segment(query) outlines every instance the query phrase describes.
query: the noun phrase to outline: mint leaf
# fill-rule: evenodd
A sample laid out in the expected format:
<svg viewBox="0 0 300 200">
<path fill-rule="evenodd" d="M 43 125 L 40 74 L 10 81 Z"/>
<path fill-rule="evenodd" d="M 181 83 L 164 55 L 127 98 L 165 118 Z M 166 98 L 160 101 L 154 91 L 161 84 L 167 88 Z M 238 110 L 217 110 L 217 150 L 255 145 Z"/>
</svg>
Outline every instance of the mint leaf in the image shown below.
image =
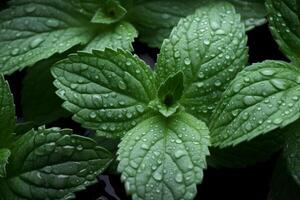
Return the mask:
<svg viewBox="0 0 300 200">
<path fill-rule="evenodd" d="M 233 147 L 231 146 L 222 149 L 218 148 L 210 148 L 210 155 L 207 159 L 208 165 L 219 168 L 219 167 L 236 168 L 241 168 L 256 164 L 260 162 L 263 162 L 269 159 L 275 153 L 282 149 L 284 142 L 284 135 L 283 130 L 279 129 L 264 135 L 261 135 L 249 141 L 245 141 Z"/>
<path fill-rule="evenodd" d="M 68 199 L 73 196 L 73 192 L 83 189 L 86 186 L 96 182 L 96 176 L 104 170 L 111 161 L 111 154 L 101 147 L 97 146 L 93 140 L 77 135 L 72 135 L 70 130 L 61 130 L 57 128 L 48 129 L 40 128 L 37 130 L 32 130 L 27 133 L 18 139 L 11 150 L 11 154 L 9 166 L 7 169 L 7 178 L 0 180 L 0 193 L 4 199 Z"/>
<path fill-rule="evenodd" d="M 245 69 L 231 82 L 224 94 L 214 114 L 211 119 L 210 127 L 213 145 L 223 147 L 231 145 L 235 145 L 241 142 L 249 140 L 257 136 L 268 132 L 279 127 L 283 127 L 291 123 L 299 118 L 299 101 L 300 79 L 300 71 L 294 66 L 285 62 L 275 61 L 266 61 L 266 62 L 255 64 Z"/>
<path fill-rule="evenodd" d="M 7 176 L 6 175 L 6 166 L 8 163 L 8 159 L 10 155 L 11 154 L 9 149 L 0 149 L 0 178 L 3 177 Z"/>
<path fill-rule="evenodd" d="M 159 88 L 158 92 L 158 96 L 162 102 L 163 101 L 166 105 L 170 105 L 177 101 L 181 98 L 183 91 L 183 73 L 184 72 L 180 71 L 179 72 L 175 74 L 168 77 L 165 82 L 163 82 Z"/>
<path fill-rule="evenodd" d="M 205 158 L 208 154 L 209 136 L 209 132 L 205 124 L 188 114 L 182 113 L 166 118 L 160 115 L 152 117 L 144 121 L 131 130 L 123 137 L 119 146 L 118 157 L 119 162 L 118 171 L 122 173 L 122 179 L 125 183 L 126 191 L 132 195 L 133 200 L 142 199 L 146 200 L 155 199 L 166 199 L 170 200 L 181 199 L 193 199 L 196 194 L 196 184 L 202 182 L 203 170 L 206 166 Z"/>
<path fill-rule="evenodd" d="M 65 108 L 74 114 L 73 119 L 87 128 L 97 130 L 99 134 L 109 137 L 121 136 L 123 132 L 129 130 L 145 117 L 148 110 L 147 106 L 150 101 L 155 98 L 156 92 L 153 74 L 148 66 L 136 56 L 134 56 L 127 51 L 106 49 L 105 51 L 93 51 L 93 53 L 80 53 L 69 56 L 69 58 L 57 63 L 52 69 L 52 73 L 56 79 L 54 83 L 58 89 L 57 94 L 65 101 L 63 105 Z"/>
<path fill-rule="evenodd" d="M 67 117 L 69 114 L 66 110 L 61 107 L 61 105 L 63 102 L 55 93 L 55 88 L 53 85 L 54 78 L 52 76 L 50 71 L 50 67 L 56 62 L 63 58 L 63 56 L 56 56 L 39 62 L 29 69 L 28 72 L 23 81 L 22 95 L 21 100 L 23 114 L 25 121 L 33 121 L 36 125 L 40 125 L 51 122 L 63 117 Z"/>
<path fill-rule="evenodd" d="M 159 56 L 156 70 L 158 79 L 162 83 L 168 76 L 181 70 L 184 74 L 184 84 L 185 90 L 181 102 L 188 112 L 201 119 L 207 121 L 212 111 L 219 100 L 229 81 L 234 78 L 237 73 L 242 69 L 247 62 L 247 49 L 246 45 L 247 39 L 244 27 L 240 20 L 240 16 L 236 13 L 233 6 L 227 3 L 212 3 L 199 9 L 194 14 L 181 20 L 173 30 L 169 38 L 164 41 Z"/>
<path fill-rule="evenodd" d="M 13 97 L 10 91 L 8 83 L 7 83 L 4 78 L 0 73 L 0 144 L 3 148 L 10 144 L 8 144 L 12 136 L 12 134 L 11 134 L 14 130 L 15 125 L 16 121 L 15 116 L 15 108 L 13 100 Z"/>
<path fill-rule="evenodd" d="M 267 11 L 265 7 L 265 0 L 228 0 L 228 2 L 232 3 L 235 7 L 237 11 L 237 12 L 241 14 L 242 20 L 245 24 L 246 30 L 250 30 L 265 23 L 266 23 L 266 21 Z"/>
<path fill-rule="evenodd" d="M 89 0 L 85 3 L 80 0 L 53 0 L 49 1 L 41 0 L 14 0 L 10 2 L 10 8 L 1 11 L 0 16 L 0 72 L 8 74 L 33 64 L 41 60 L 49 57 L 55 53 L 60 53 L 65 51 L 78 44 L 84 44 L 93 38 L 96 26 L 93 27 L 89 21 L 94 10 L 87 10 L 91 8 Z"/>
<path fill-rule="evenodd" d="M 299 185 L 296 184 L 296 183 L 291 176 L 287 171 L 286 163 L 285 163 L 283 158 L 281 158 L 278 162 L 274 171 L 274 172 L 271 183 L 271 190 L 268 197 L 268 200 L 298 200 L 300 195 Z"/>
<path fill-rule="evenodd" d="M 119 48 L 127 50 L 133 51 L 132 43 L 137 36 L 138 34 L 136 30 L 130 23 L 123 21 L 122 22 L 114 24 L 111 25 L 106 27 L 102 27 L 98 32 L 97 36 L 92 39 L 83 50 L 91 52 L 93 49 L 98 50 L 103 50 L 106 48 L 116 49 Z"/>
<path fill-rule="evenodd" d="M 299 124 L 299 120 L 298 120 L 289 127 L 289 132 L 288 130 L 287 138 L 284 150 L 284 154 L 285 158 L 287 161 L 287 168 L 289 172 L 298 184 L 300 188 L 300 137 Z"/>
<path fill-rule="evenodd" d="M 96 12 L 91 21 L 91 22 L 96 23 L 109 24 L 114 23 L 118 21 L 123 18 L 126 14 L 127 13 L 126 9 L 122 7 L 118 1 L 112 0 L 106 0 L 101 4 L 103 4 Z"/>
<path fill-rule="evenodd" d="M 300 64 L 300 27 L 299 29 L 300 24 L 299 20 L 300 16 L 300 9 L 298 5 L 299 2 L 296 0 L 267 0 L 267 6 L 269 14 L 269 22 L 271 31 L 280 48 L 286 56 L 294 62 Z"/>
</svg>

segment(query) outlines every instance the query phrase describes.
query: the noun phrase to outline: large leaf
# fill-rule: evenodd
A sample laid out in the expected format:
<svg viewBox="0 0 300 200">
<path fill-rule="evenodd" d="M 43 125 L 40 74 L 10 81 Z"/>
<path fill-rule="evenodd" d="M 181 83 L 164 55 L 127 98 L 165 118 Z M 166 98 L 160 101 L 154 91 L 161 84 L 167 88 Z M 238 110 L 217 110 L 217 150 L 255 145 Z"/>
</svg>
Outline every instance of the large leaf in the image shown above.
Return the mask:
<svg viewBox="0 0 300 200">
<path fill-rule="evenodd" d="M 145 117 L 148 109 L 147 106 L 150 100 L 154 99 L 156 92 L 153 74 L 148 66 L 142 61 L 128 52 L 121 50 L 114 51 L 109 48 L 104 51 L 93 51 L 93 53 L 80 53 L 69 56 L 69 58 L 58 63 L 53 67 L 52 72 L 56 79 L 54 83 L 59 90 L 57 93 L 66 102 L 62 105 L 68 110 L 74 114 L 73 119 L 81 124 L 85 127 L 97 130 L 100 134 L 112 137 L 122 135 L 124 131 L 129 130 Z"/>
<path fill-rule="evenodd" d="M 132 44 L 131 44 L 137 36 L 137 31 L 130 23 L 123 21 L 122 22 L 108 26 L 105 26 L 98 30 L 98 33 L 96 37 L 92 39 L 84 49 L 86 51 L 90 51 L 90 52 L 94 49 L 99 50 L 103 50 L 106 48 L 110 48 L 115 49 L 119 48 L 132 51 L 133 49 Z"/>
<path fill-rule="evenodd" d="M 268 200 L 298 200 L 300 196 L 300 187 L 296 183 L 287 170 L 286 164 L 283 159 L 280 159 L 277 164 L 275 169 L 274 172 L 271 183 L 271 189 L 268 198 Z"/>
<path fill-rule="evenodd" d="M 298 184 L 300 190 L 300 133 L 299 129 L 300 125 L 300 121 L 299 120 L 293 124 L 289 128 L 287 136 L 287 140 L 285 145 L 284 154 L 285 158 L 287 161 L 287 168 L 289 172 Z"/>
<path fill-rule="evenodd" d="M 73 192 L 83 189 L 86 186 L 96 182 L 96 176 L 104 170 L 111 161 L 111 154 L 101 147 L 97 146 L 93 140 L 74 134 L 72 135 L 70 130 L 60 130 L 56 128 L 48 129 L 41 128 L 36 131 L 34 130 L 30 131 L 18 139 L 11 150 L 11 154 L 9 166 L 7 169 L 7 178 L 0 180 L 0 193 L 3 197 L 2 199 L 18 200 L 53 199 L 68 199 L 73 196 Z"/>
<path fill-rule="evenodd" d="M 294 66 L 285 62 L 275 61 L 266 61 L 266 62 L 255 64 L 247 68 L 239 74 L 230 84 L 224 94 L 211 120 L 210 129 L 212 133 L 212 142 L 214 146 L 224 147 L 230 145 L 234 145 L 251 139 L 257 136 L 268 132 L 279 127 L 283 127 L 291 123 L 299 118 L 299 111 L 300 71 Z"/>
<path fill-rule="evenodd" d="M 284 145 L 284 135 L 283 130 L 279 129 L 270 133 L 263 135 L 257 137 L 250 141 L 246 141 L 239 144 L 233 147 L 231 146 L 221 149 L 217 147 L 215 148 L 210 148 L 210 155 L 207 159 L 208 165 L 218 168 L 222 167 L 233 168 L 241 168 L 256 164 L 260 162 L 263 162 L 269 159 L 275 153 L 282 149 Z"/>
<path fill-rule="evenodd" d="M 55 88 L 53 84 L 54 79 L 50 71 L 50 67 L 56 62 L 63 58 L 61 56 L 56 56 L 39 62 L 33 67 L 29 69 L 28 73 L 23 81 L 22 96 L 21 101 L 23 114 L 25 121 L 33 121 L 36 125 L 40 125 L 52 122 L 62 117 L 68 116 L 69 114 L 66 110 L 61 107 L 61 105 L 63 102 L 55 93 Z"/>
<path fill-rule="evenodd" d="M 84 3 L 79 0 L 53 0 L 49 1 L 41 0 L 12 0 L 8 9 L 1 11 L 0 16 L 0 72 L 5 73 L 11 73 L 17 70 L 33 64 L 40 60 L 47 58 L 56 53 L 61 53 L 78 44 L 84 44 L 91 40 L 95 33 L 96 25 L 92 26 L 89 22 L 92 12 L 97 8 L 97 4 L 91 3 L 91 0 Z"/>
<path fill-rule="evenodd" d="M 0 73 L 0 145 L 1 147 L 6 146 L 8 146 L 8 142 L 12 136 L 11 133 L 13 133 L 16 121 L 15 116 L 15 108 L 13 100 L 13 97 L 10 91 L 8 83 L 7 83 L 4 78 Z"/>
<path fill-rule="evenodd" d="M 163 44 L 158 58 L 157 69 L 158 80 L 162 82 L 171 74 L 175 73 L 181 70 L 184 72 L 184 84 L 185 90 L 181 102 L 184 105 L 188 112 L 201 119 L 207 120 L 216 104 L 219 100 L 224 89 L 227 85 L 244 66 L 247 62 L 247 49 L 246 45 L 247 39 L 244 27 L 240 20 L 240 16 L 236 13 L 233 6 L 227 3 L 212 3 L 197 10 L 196 13 L 181 20 L 177 26 L 173 30 L 169 38 Z"/>
<path fill-rule="evenodd" d="M 167 118 L 161 115 L 153 117 L 141 123 L 127 133 L 122 140 L 119 146 L 118 157 L 120 161 L 118 169 L 122 174 L 122 180 L 124 181 L 127 192 L 133 195 L 133 200 L 148 200 L 152 199 L 163 200 L 167 199 L 170 200 L 184 199 L 189 200 L 193 199 L 196 194 L 196 184 L 201 182 L 203 177 L 203 170 L 206 166 L 205 158 L 208 154 L 209 136 L 209 132 L 205 124 L 188 114 L 180 113 Z"/>
<path fill-rule="evenodd" d="M 0 149 L 0 178 L 5 177 L 6 175 L 6 165 L 8 164 L 8 160 L 10 155 L 11 154 L 9 149 Z"/>
<path fill-rule="evenodd" d="M 267 0 L 267 6 L 269 13 L 269 19 L 271 31 L 275 39 L 279 45 L 281 49 L 291 60 L 300 64 L 300 5 L 300 0 Z"/>
</svg>

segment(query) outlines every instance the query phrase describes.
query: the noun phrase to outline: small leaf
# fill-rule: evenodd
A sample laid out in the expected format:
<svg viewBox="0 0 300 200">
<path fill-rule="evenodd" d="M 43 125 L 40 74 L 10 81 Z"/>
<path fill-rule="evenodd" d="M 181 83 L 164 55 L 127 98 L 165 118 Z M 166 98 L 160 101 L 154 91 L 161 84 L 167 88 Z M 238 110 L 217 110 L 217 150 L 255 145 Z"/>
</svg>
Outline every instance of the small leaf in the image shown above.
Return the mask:
<svg viewBox="0 0 300 200">
<path fill-rule="evenodd" d="M 128 193 L 132 194 L 133 200 L 141 199 L 146 200 L 154 199 L 161 200 L 165 199 L 172 200 L 183 199 L 192 200 L 196 194 L 196 185 L 202 181 L 203 175 L 203 170 L 206 166 L 205 158 L 208 154 L 209 136 L 209 131 L 205 124 L 188 114 L 180 113 L 169 118 L 158 115 L 144 121 L 128 132 L 123 138 L 119 146 L 118 157 L 119 162 L 118 171 L 122 173 L 121 179 L 125 182 L 125 186 Z"/>
<path fill-rule="evenodd" d="M 97 130 L 99 134 L 109 137 L 121 136 L 123 132 L 130 129 L 146 117 L 149 110 L 147 106 L 150 101 L 155 98 L 156 92 L 153 74 L 148 66 L 142 61 L 128 52 L 121 50 L 114 51 L 110 49 L 103 51 L 93 51 L 93 53 L 80 53 L 69 56 L 69 58 L 58 63 L 51 69 L 55 79 L 54 85 L 58 88 L 57 94 L 65 101 L 63 105 L 65 108 L 74 114 L 73 119 L 87 128 Z"/>
<path fill-rule="evenodd" d="M 121 6 L 119 2 L 114 0 L 105 0 L 105 4 L 104 2 L 102 6 L 97 10 L 92 19 L 91 22 L 95 23 L 108 24 L 114 23 L 119 21 L 125 16 L 127 12 L 125 8 Z"/>
<path fill-rule="evenodd" d="M 23 81 L 23 84 L 21 101 L 24 120 L 34 122 L 35 125 L 40 125 L 52 122 L 60 118 L 69 116 L 71 114 L 61 107 L 61 105 L 63 102 L 55 93 L 55 88 L 53 85 L 54 78 L 52 76 L 50 71 L 50 67 L 56 62 L 62 59 L 64 56 L 56 56 L 39 62 L 33 67 L 29 69 Z"/>
<path fill-rule="evenodd" d="M 163 82 L 159 88 L 158 92 L 158 96 L 162 102 L 163 102 L 168 105 L 170 105 L 175 102 L 179 100 L 181 98 L 183 91 L 183 75 L 182 71 L 179 71 L 179 72 L 173 75 L 169 76 L 165 82 Z M 173 99 L 168 99 L 168 97 L 172 98 Z M 164 102 L 167 101 L 169 102 Z"/>
<path fill-rule="evenodd" d="M 13 101 L 13 97 L 10 91 L 8 83 L 5 80 L 1 73 L 0 76 L 0 146 L 3 147 L 8 147 L 11 140 L 12 134 L 10 133 L 13 133 L 16 121 L 15 116 L 15 106 Z"/>
<path fill-rule="evenodd" d="M 294 179 L 298 184 L 300 190 L 300 136 L 299 125 L 300 121 L 299 120 L 290 126 L 288 131 L 286 145 L 285 143 L 284 154 L 285 158 L 287 161 L 287 168 L 289 172 Z"/>
<path fill-rule="evenodd" d="M 202 7 L 196 11 L 196 13 L 181 20 L 173 30 L 169 38 L 164 41 L 158 58 L 157 69 L 158 81 L 162 82 L 172 74 L 183 71 L 184 75 L 184 93 L 180 102 L 186 109 L 190 113 L 202 120 L 207 121 L 220 98 L 227 85 L 244 66 L 247 62 L 247 49 L 246 45 L 247 39 L 244 27 L 240 20 L 240 16 L 235 11 L 232 5 L 224 3 L 212 3 Z"/>
<path fill-rule="evenodd" d="M 211 119 L 210 127 L 213 146 L 223 147 L 231 145 L 235 145 L 244 141 L 248 141 L 257 136 L 267 133 L 272 130 L 280 127 L 281 128 L 293 122 L 299 118 L 299 112 L 300 71 L 294 66 L 285 62 L 275 61 L 266 61 L 266 62 L 255 64 L 244 69 L 230 84 L 224 94 L 214 114 Z"/>
<path fill-rule="evenodd" d="M 85 44 L 91 40 L 94 36 L 96 27 L 89 22 L 91 15 L 97 7 L 95 3 L 91 7 L 91 1 L 83 2 L 80 0 L 53 0 L 49 1 L 41 0 L 12 0 L 9 8 L 0 12 L 0 72 L 8 74 L 34 64 L 41 60 L 49 57 L 54 54 L 63 52 L 78 44 Z"/>
<path fill-rule="evenodd" d="M 96 182 L 96 176 L 102 172 L 107 167 L 111 161 L 111 157 L 110 153 L 101 147 L 96 145 L 94 141 L 88 138 L 73 134 L 72 135 L 70 130 L 61 130 L 57 128 L 45 129 L 41 127 L 37 130 L 32 130 L 27 133 L 17 140 L 11 151 L 10 163 L 7 169 L 7 178 L 0 180 L 0 193 L 4 199 L 69 199 L 73 196 L 73 192 L 84 189 L 84 187 Z"/>
<path fill-rule="evenodd" d="M 97 36 L 92 39 L 83 50 L 91 52 L 93 49 L 98 50 L 103 50 L 106 48 L 116 49 L 119 48 L 126 50 L 133 51 L 132 43 L 137 36 L 138 34 L 136 30 L 130 23 L 123 21 L 119 23 L 113 24 L 109 26 L 100 28 L 98 32 Z"/>
<path fill-rule="evenodd" d="M 286 56 L 294 62 L 300 64 L 300 20 L 299 22 L 300 14 L 299 0 L 267 0 L 267 7 L 269 14 L 269 22 L 271 31 L 280 48 Z"/>
<path fill-rule="evenodd" d="M 8 163 L 8 159 L 10 155 L 11 154 L 9 149 L 0 149 L 0 178 L 3 177 L 7 176 L 6 175 L 6 166 Z"/>
</svg>

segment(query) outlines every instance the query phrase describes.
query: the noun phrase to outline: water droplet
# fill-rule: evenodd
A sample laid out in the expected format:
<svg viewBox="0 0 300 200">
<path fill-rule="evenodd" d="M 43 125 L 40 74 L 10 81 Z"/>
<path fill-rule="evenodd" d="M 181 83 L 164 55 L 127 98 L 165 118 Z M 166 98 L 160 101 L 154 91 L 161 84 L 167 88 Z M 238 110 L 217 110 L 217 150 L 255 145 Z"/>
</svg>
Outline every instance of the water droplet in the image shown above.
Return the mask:
<svg viewBox="0 0 300 200">
<path fill-rule="evenodd" d="M 252 96 L 245 96 L 243 99 L 244 103 L 248 106 L 252 105 L 256 103 L 256 99 Z"/>
<path fill-rule="evenodd" d="M 190 65 L 191 64 L 191 60 L 189 58 L 185 58 L 184 61 L 185 65 Z"/>
<path fill-rule="evenodd" d="M 79 145 L 75 148 L 79 151 L 82 151 L 83 150 L 83 146 L 81 145 Z"/>
<path fill-rule="evenodd" d="M 204 83 L 202 82 L 200 82 L 196 84 L 198 88 L 200 88 L 204 86 Z"/>
<path fill-rule="evenodd" d="M 95 119 L 97 116 L 98 115 L 94 112 L 91 112 L 90 114 L 90 118 Z"/>
<path fill-rule="evenodd" d="M 27 6 L 29 7 L 25 7 L 25 12 L 30 13 L 34 12 L 36 9 L 36 7 L 34 6 Z"/>
<path fill-rule="evenodd" d="M 37 37 L 39 38 L 35 38 L 30 44 L 30 47 L 33 48 L 35 48 L 41 44 L 44 40 L 43 38 Z"/>
<path fill-rule="evenodd" d="M 281 118 L 277 118 L 273 120 L 273 123 L 276 125 L 278 125 L 282 123 L 283 119 Z"/>
<path fill-rule="evenodd" d="M 271 76 L 275 74 L 275 71 L 271 69 L 265 69 L 259 72 L 262 73 L 260 74 L 267 76 Z"/>
<path fill-rule="evenodd" d="M 202 42 L 206 45 L 209 45 L 210 43 L 211 42 L 207 39 L 206 39 Z"/>
<path fill-rule="evenodd" d="M 47 26 L 55 28 L 59 26 L 59 22 L 58 21 L 53 19 L 48 19 L 50 20 L 47 20 L 46 24 Z"/>
<path fill-rule="evenodd" d="M 278 89 L 282 90 L 286 89 L 287 85 L 285 81 L 280 79 L 273 79 L 270 81 L 273 85 L 273 86 L 277 88 Z"/>
<path fill-rule="evenodd" d="M 179 159 L 181 157 L 185 155 L 185 152 L 181 150 L 177 150 L 177 152 L 176 150 L 174 154 L 175 158 Z"/>
<path fill-rule="evenodd" d="M 156 171 L 153 175 L 153 178 L 158 181 L 161 181 L 162 179 L 162 174 Z"/>
<path fill-rule="evenodd" d="M 11 51 L 11 55 L 16 56 L 19 52 L 20 50 L 17 48 L 16 48 Z"/>
<path fill-rule="evenodd" d="M 183 180 L 183 175 L 180 173 L 178 173 L 175 178 L 175 181 L 179 183 L 181 183 Z"/>
<path fill-rule="evenodd" d="M 144 108 L 142 105 L 137 105 L 136 108 L 138 112 L 143 113 L 145 109 Z"/>
<path fill-rule="evenodd" d="M 222 84 L 220 80 L 216 80 L 215 85 L 217 87 L 221 86 L 221 84 Z"/>
<path fill-rule="evenodd" d="M 118 86 L 121 90 L 125 90 L 127 88 L 126 84 L 122 81 L 119 81 Z"/>
</svg>

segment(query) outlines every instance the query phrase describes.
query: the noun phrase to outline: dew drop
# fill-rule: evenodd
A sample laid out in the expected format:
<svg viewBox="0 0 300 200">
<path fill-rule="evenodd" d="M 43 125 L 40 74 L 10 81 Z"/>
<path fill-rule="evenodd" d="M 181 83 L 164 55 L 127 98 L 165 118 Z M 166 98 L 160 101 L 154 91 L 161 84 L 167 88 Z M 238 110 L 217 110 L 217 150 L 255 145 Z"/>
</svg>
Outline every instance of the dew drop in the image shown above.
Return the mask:
<svg viewBox="0 0 300 200">
<path fill-rule="evenodd" d="M 185 66 L 186 65 L 190 65 L 191 64 L 191 60 L 189 58 L 185 58 L 184 61 Z"/>
<path fill-rule="evenodd" d="M 125 90 L 127 88 L 126 84 L 122 81 L 119 81 L 118 86 L 121 90 Z"/>
<path fill-rule="evenodd" d="M 95 112 L 91 112 L 90 114 L 90 118 L 93 119 L 95 119 L 97 115 Z"/>
<path fill-rule="evenodd" d="M 41 44 L 44 40 L 43 38 L 37 37 L 39 38 L 35 38 L 32 42 L 31 40 L 30 46 L 31 48 L 35 48 Z"/>
<path fill-rule="evenodd" d="M 29 7 L 25 7 L 25 12 L 30 13 L 34 12 L 36 9 L 36 7 L 34 6 L 27 6 Z"/>
<path fill-rule="evenodd" d="M 273 123 L 276 125 L 278 125 L 282 123 L 283 119 L 281 118 L 277 118 L 273 120 Z"/>
<path fill-rule="evenodd" d="M 176 150 L 178 151 L 175 151 L 174 155 L 176 159 L 178 159 L 186 154 L 185 153 L 185 152 L 181 150 Z"/>
<path fill-rule="evenodd" d="M 15 56 L 18 55 L 18 54 L 20 50 L 17 48 L 16 48 L 11 51 L 11 55 Z"/>
<path fill-rule="evenodd" d="M 46 24 L 47 26 L 55 28 L 59 26 L 59 22 L 58 21 L 53 19 L 48 19 L 50 20 L 47 20 Z"/>
<path fill-rule="evenodd" d="M 206 45 L 209 45 L 210 43 L 211 42 L 207 39 L 206 39 L 202 42 Z"/>
<path fill-rule="evenodd" d="M 275 74 L 275 71 L 271 69 L 265 69 L 259 72 L 262 73 L 260 74 L 267 76 L 271 76 Z"/>
<path fill-rule="evenodd" d="M 153 178 L 158 181 L 161 181 L 162 179 L 162 174 L 156 171 L 153 175 Z"/>
<path fill-rule="evenodd" d="M 175 178 L 175 180 L 177 183 L 181 183 L 183 181 L 183 177 L 181 173 L 178 173 Z"/>
<path fill-rule="evenodd" d="M 136 108 L 137 111 L 141 113 L 143 113 L 145 109 L 144 108 L 142 105 L 137 105 Z"/>
</svg>

